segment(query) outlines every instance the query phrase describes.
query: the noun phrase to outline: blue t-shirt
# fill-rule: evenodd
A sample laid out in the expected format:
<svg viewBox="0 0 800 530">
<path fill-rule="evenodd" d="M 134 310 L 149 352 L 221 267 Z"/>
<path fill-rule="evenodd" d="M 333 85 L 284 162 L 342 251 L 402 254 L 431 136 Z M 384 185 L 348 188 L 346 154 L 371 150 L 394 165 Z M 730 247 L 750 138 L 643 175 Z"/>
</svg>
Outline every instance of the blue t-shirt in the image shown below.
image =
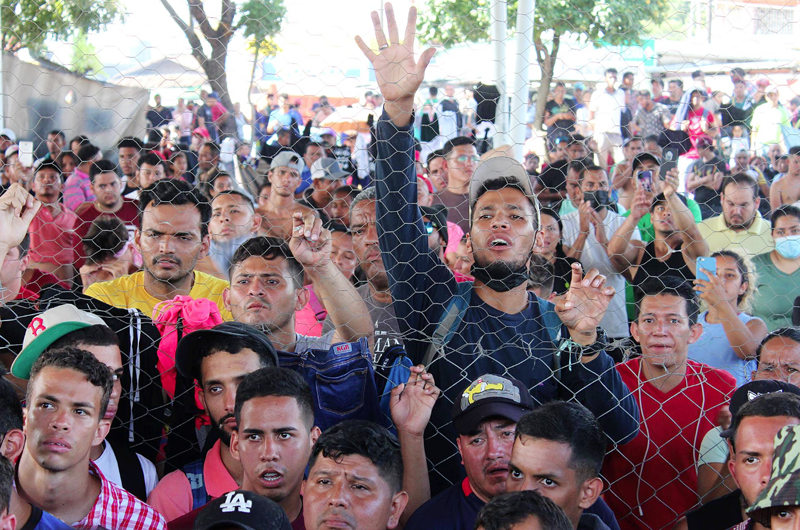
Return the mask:
<svg viewBox="0 0 800 530">
<path fill-rule="evenodd" d="M 29 518 L 25 525 L 17 530 L 72 530 L 72 527 L 59 519 L 35 506 L 31 506 L 32 510 Z"/>
</svg>

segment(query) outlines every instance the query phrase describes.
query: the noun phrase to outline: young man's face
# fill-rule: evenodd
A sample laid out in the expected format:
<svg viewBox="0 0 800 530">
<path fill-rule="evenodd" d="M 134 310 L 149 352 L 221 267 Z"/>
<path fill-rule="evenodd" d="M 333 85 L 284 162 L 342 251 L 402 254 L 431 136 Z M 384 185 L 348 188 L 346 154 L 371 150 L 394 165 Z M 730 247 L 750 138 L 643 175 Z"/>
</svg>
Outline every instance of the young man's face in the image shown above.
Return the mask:
<svg viewBox="0 0 800 530">
<path fill-rule="evenodd" d="M 201 172 L 207 171 L 217 164 L 218 158 L 215 152 L 211 146 L 207 145 L 203 145 L 200 149 L 198 156 L 198 167 Z"/>
<path fill-rule="evenodd" d="M 277 167 L 269 171 L 269 180 L 272 185 L 271 190 L 275 192 L 278 196 L 285 197 L 293 197 L 295 192 L 302 182 L 301 175 L 297 170 L 286 167 Z"/>
<path fill-rule="evenodd" d="M 88 466 L 91 448 L 102 443 L 110 427 L 110 422 L 100 418 L 103 390 L 90 383 L 84 374 L 70 369 L 50 367 L 44 367 L 35 378 L 29 391 L 30 399 L 25 410 L 25 422 L 26 448 L 38 465 L 52 473 L 69 471 L 77 466 Z"/>
<path fill-rule="evenodd" d="M 233 433 L 231 447 L 232 455 L 242 463 L 244 471 L 242 487 L 279 503 L 288 497 L 299 497 L 305 470 L 312 448 L 320 433 L 319 429 L 313 426 L 313 418 L 305 418 L 295 397 L 279 396 L 268 396 L 249 399 L 241 408 L 238 430 Z"/>
<path fill-rule="evenodd" d="M 104 172 L 95 176 L 94 181 L 91 185 L 92 190 L 97 198 L 98 203 L 107 208 L 112 208 L 118 205 L 122 201 L 121 192 L 121 182 L 118 176 L 113 172 Z"/>
<path fill-rule="evenodd" d="M 771 471 L 775 437 L 782 427 L 800 424 L 800 419 L 784 416 L 771 417 L 749 416 L 742 420 L 737 429 L 734 444 L 736 450 L 728 464 L 731 474 L 739 487 L 748 506 L 752 505 L 769 481 Z"/>
<path fill-rule="evenodd" d="M 572 450 L 568 444 L 542 439 L 520 436 L 514 443 L 507 483 L 507 491 L 524 491 L 533 490 L 550 499 L 563 509 L 573 524 L 579 520 L 582 512 L 595 502 L 600 491 L 585 487 L 587 485 L 570 465 Z"/>
<path fill-rule="evenodd" d="M 155 280 L 167 282 L 176 282 L 193 273 L 196 262 L 207 254 L 211 238 L 201 236 L 201 216 L 197 207 L 192 204 L 177 205 L 161 204 L 155 207 L 151 204 L 146 207 L 143 215 L 141 230 L 137 230 L 134 239 L 137 248 L 142 255 L 144 268 Z"/>
<path fill-rule="evenodd" d="M 123 174 L 129 177 L 135 175 L 138 168 L 138 162 L 140 154 L 138 149 L 131 147 L 123 147 L 119 149 L 119 165 Z"/>
<path fill-rule="evenodd" d="M 526 196 L 518 189 L 507 187 L 500 190 L 486 192 L 477 200 L 474 210 L 470 234 L 475 262 L 483 267 L 495 262 L 501 261 L 517 266 L 527 262 L 534 245 L 536 234 L 534 227 L 535 219 L 534 207 Z"/>
<path fill-rule="evenodd" d="M 331 220 L 336 220 L 349 227 L 350 223 L 350 206 L 352 199 L 347 194 L 339 193 L 340 194 L 335 194 L 333 199 L 325 208 L 325 212 L 327 213 Z"/>
<path fill-rule="evenodd" d="M 304 160 L 307 167 L 310 169 L 314 162 L 324 157 L 325 153 L 321 147 L 314 145 L 309 145 L 306 150 L 304 156 Z"/>
<path fill-rule="evenodd" d="M 479 161 L 478 153 L 474 145 L 461 145 L 453 148 L 446 160 L 446 168 L 449 182 L 461 185 L 469 182 Z"/>
<path fill-rule="evenodd" d="M 47 141 L 47 145 L 48 151 L 51 155 L 53 159 L 60 154 L 61 150 L 65 147 L 66 141 L 60 134 L 48 134 Z"/>
<path fill-rule="evenodd" d="M 286 260 L 282 257 L 268 260 L 260 256 L 252 256 L 236 266 L 232 272 L 230 288 L 224 291 L 223 296 L 225 306 L 231 313 L 235 321 L 257 326 L 261 326 L 271 331 L 283 330 L 293 322 L 295 312 L 303 307 L 307 298 L 307 291 L 295 287 L 294 280 Z"/>
<path fill-rule="evenodd" d="M 501 418 L 491 419 L 479 424 L 477 431 L 470 435 L 460 435 L 457 439 L 457 444 L 471 487 L 478 497 L 485 502 L 496 496 L 506 492 L 506 483 L 509 472 L 509 462 L 513 448 L 516 424 L 510 420 Z"/>
<path fill-rule="evenodd" d="M 122 391 L 121 377 L 123 374 L 123 368 L 120 349 L 117 345 L 105 346 L 79 344 L 78 347 L 93 354 L 97 360 L 107 366 L 114 376 L 114 381 L 110 398 L 104 418 L 110 422 L 116 416 Z"/>
<path fill-rule="evenodd" d="M 211 193 L 215 196 L 224 191 L 229 191 L 233 189 L 233 180 L 228 176 L 218 176 L 215 180 Z"/>
<path fill-rule="evenodd" d="M 644 151 L 644 143 L 640 140 L 631 140 L 623 149 L 626 160 L 631 160 L 637 155 Z"/>
<path fill-rule="evenodd" d="M 669 294 L 661 294 L 653 296 L 646 296 L 642 299 L 638 319 L 631 324 L 631 333 L 635 340 L 640 343 L 644 361 L 651 364 L 669 369 L 682 364 L 686 359 L 689 345 L 698 340 L 702 332 L 702 326 L 697 324 L 690 324 L 686 300 L 680 296 Z"/>
<path fill-rule="evenodd" d="M 238 354 L 232 354 L 222 351 L 214 353 L 202 359 L 200 369 L 202 380 L 200 395 L 205 409 L 208 413 L 213 428 L 218 431 L 221 441 L 228 447 L 231 442 L 231 434 L 237 427 L 234 413 L 236 393 L 239 385 L 246 376 L 262 367 L 259 355 L 249 348 L 243 348 Z"/>
<path fill-rule="evenodd" d="M 378 238 L 376 224 L 376 200 L 364 200 L 359 202 L 351 213 L 351 230 L 354 250 L 359 260 L 361 266 L 370 282 L 389 285 L 384 266 L 380 249 L 378 245 Z"/>
<path fill-rule="evenodd" d="M 753 380 L 778 380 L 787 382 L 800 387 L 800 344 L 787 337 L 776 337 L 769 340 L 762 348 L 757 370 L 754 374 Z"/>
<path fill-rule="evenodd" d="M 331 259 L 344 276 L 349 280 L 353 277 L 356 268 L 358 264 L 358 259 L 355 253 L 353 245 L 352 236 L 347 233 L 336 231 L 331 233 L 332 242 Z"/>
<path fill-rule="evenodd" d="M 160 180 L 166 178 L 163 164 L 152 165 L 144 163 L 139 167 L 138 174 L 138 181 L 141 189 L 145 189 Z"/>
<path fill-rule="evenodd" d="M 318 530 L 338 528 L 350 528 L 354 530 L 383 530 L 396 528 L 399 518 L 407 503 L 407 495 L 403 492 L 394 493 L 391 486 L 381 475 L 380 471 L 368 458 L 358 455 L 343 456 L 334 460 L 319 454 L 302 488 L 303 502 L 303 512 L 306 528 L 310 530 Z"/>
<path fill-rule="evenodd" d="M 38 170 L 34 176 L 32 188 L 37 199 L 42 203 L 51 204 L 58 202 L 61 194 L 62 186 L 61 178 L 57 171 L 49 168 Z"/>
<path fill-rule="evenodd" d="M 218 243 L 233 240 L 250 234 L 254 234 L 260 224 L 261 216 L 255 216 L 253 208 L 243 197 L 235 194 L 224 194 L 216 197 L 212 203 L 212 214 L 209 226 L 209 231 L 213 240 Z"/>
</svg>

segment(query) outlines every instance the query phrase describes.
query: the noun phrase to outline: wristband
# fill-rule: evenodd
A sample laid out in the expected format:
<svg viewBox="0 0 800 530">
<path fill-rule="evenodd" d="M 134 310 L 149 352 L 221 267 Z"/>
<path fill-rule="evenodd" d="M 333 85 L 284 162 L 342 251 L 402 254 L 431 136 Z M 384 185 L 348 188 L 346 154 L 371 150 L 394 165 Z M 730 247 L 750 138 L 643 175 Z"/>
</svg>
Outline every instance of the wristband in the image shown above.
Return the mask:
<svg viewBox="0 0 800 530">
<path fill-rule="evenodd" d="M 575 353 L 580 358 L 591 356 L 598 354 L 606 349 L 608 344 L 608 339 L 606 333 L 602 328 L 598 327 L 596 330 L 597 337 L 594 343 L 587 345 L 582 345 L 573 341 L 571 337 L 563 337 L 559 345 L 559 352 L 567 351 L 571 354 Z"/>
</svg>

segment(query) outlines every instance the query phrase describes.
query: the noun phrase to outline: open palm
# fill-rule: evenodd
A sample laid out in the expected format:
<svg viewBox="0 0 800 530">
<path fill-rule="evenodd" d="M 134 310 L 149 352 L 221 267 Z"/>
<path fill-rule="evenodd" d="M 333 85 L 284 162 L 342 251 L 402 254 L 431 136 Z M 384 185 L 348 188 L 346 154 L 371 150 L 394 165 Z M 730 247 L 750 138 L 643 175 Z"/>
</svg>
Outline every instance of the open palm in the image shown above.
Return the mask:
<svg viewBox="0 0 800 530">
<path fill-rule="evenodd" d="M 373 52 L 360 36 L 356 36 L 356 42 L 369 61 L 372 63 L 380 90 L 387 103 L 391 103 L 413 98 L 424 79 L 424 72 L 435 52 L 434 48 L 429 48 L 420 56 L 419 61 L 415 61 L 414 54 L 414 43 L 416 32 L 416 8 L 412 6 L 409 11 L 407 24 L 404 40 L 400 44 L 397 24 L 391 3 L 386 3 L 385 7 L 387 28 L 389 36 L 388 42 L 380 21 L 378 13 L 373 11 L 371 15 L 375 32 L 375 37 L 379 47 L 379 53 Z"/>
</svg>

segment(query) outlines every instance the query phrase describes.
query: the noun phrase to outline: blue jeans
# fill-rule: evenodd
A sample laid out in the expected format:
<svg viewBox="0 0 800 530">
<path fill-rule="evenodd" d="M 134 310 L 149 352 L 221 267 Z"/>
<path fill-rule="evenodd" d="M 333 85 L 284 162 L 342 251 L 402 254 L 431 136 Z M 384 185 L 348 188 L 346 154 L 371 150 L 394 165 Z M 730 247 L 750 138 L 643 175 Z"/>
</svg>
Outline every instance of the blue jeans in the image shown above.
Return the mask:
<svg viewBox="0 0 800 530">
<path fill-rule="evenodd" d="M 315 408 L 315 423 L 322 431 L 345 420 L 369 420 L 388 427 L 388 419 L 381 413 L 372 358 L 366 339 L 361 339 L 357 342 L 335 344 L 328 350 L 311 350 L 301 353 L 279 352 L 279 362 L 281 367 L 299 372 L 310 386 Z"/>
</svg>

